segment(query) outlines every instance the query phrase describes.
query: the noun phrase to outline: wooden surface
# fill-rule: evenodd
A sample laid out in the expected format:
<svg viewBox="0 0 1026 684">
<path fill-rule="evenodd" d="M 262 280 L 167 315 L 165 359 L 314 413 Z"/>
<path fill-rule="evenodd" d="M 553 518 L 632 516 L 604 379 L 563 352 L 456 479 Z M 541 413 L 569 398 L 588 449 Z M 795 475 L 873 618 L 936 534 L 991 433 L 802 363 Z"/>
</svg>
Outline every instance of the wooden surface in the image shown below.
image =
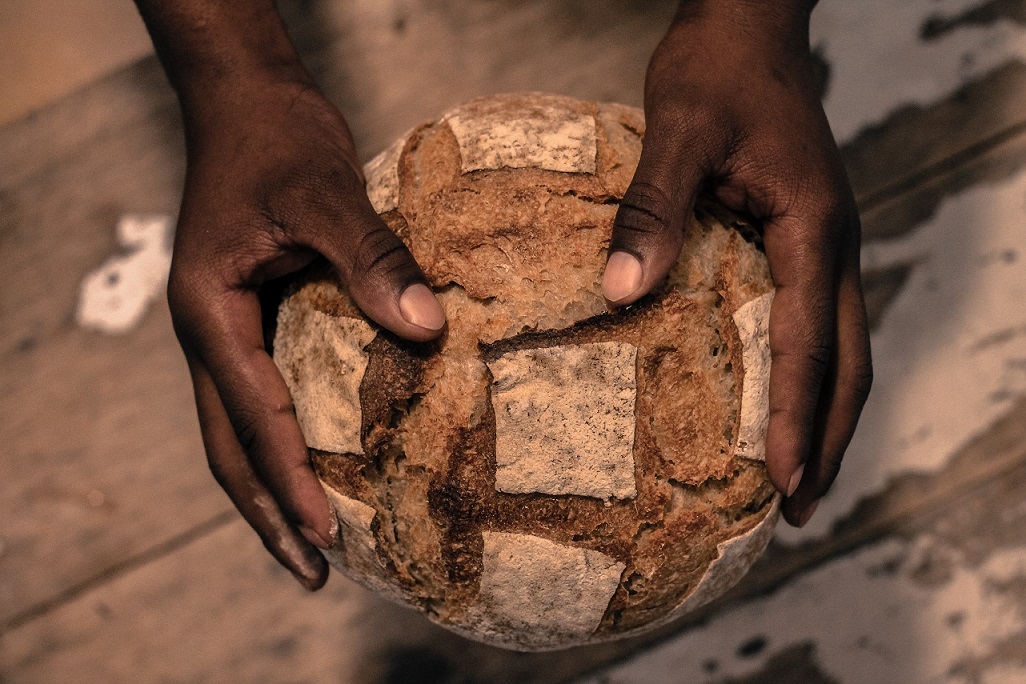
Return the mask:
<svg viewBox="0 0 1026 684">
<path fill-rule="evenodd" d="M 184 171 L 182 139 L 175 101 L 154 59 L 146 59 L 0 131 L 0 264 L 8 285 L 0 291 L 0 445 L 0 681 L 157 681 L 560 682 L 590 672 L 790 581 L 820 564 L 882 539 L 936 529 L 946 519 L 961 543 L 980 552 L 1026 541 L 1019 519 L 995 527 L 986 522 L 1026 496 L 1026 403 L 1022 402 L 936 473 L 897 477 L 884 492 L 868 497 L 828 538 L 796 547 L 775 546 L 731 595 L 686 621 L 639 639 L 564 653 L 521 655 L 471 644 L 334 576 L 325 592 L 307 596 L 269 558 L 210 477 L 204 462 L 186 369 L 161 298 L 130 333 L 112 337 L 76 326 L 73 315 L 82 278 L 117 251 L 113 227 L 124 213 L 175 213 Z M 526 88 L 638 104 L 645 63 L 672 15 L 673 2 L 498 2 L 290 3 L 283 8 L 305 57 L 328 94 L 341 106 L 366 157 L 406 128 L 474 95 Z M 965 189 L 1010 177 L 1026 168 L 1026 67 L 1012 61 L 930 106 L 902 109 L 848 143 L 843 151 L 861 205 L 867 242 L 905 235 L 935 213 L 940 203 Z M 907 275 L 902 268 L 865 274 L 871 317 L 878 322 Z M 818 680 L 801 648 L 779 654 L 771 668 L 751 681 Z"/>
</svg>

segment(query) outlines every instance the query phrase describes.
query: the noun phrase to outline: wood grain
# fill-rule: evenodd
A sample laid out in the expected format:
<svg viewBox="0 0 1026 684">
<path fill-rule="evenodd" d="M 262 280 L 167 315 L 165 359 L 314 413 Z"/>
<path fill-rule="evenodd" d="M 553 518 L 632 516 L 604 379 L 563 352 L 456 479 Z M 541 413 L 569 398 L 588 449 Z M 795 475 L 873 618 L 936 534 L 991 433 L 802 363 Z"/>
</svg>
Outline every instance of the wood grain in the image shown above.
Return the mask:
<svg viewBox="0 0 1026 684">
<path fill-rule="evenodd" d="M 156 303 L 131 335 L 110 337 L 78 329 L 72 319 L 82 277 L 115 251 L 113 225 L 126 212 L 175 214 L 185 169 L 183 138 L 174 98 L 154 59 L 144 60 L 0 131 L 0 267 L 9 285 L 0 290 L 0 391 L 3 476 L 0 480 L 0 678 L 40 682 L 93 671 L 98 681 L 148 676 L 202 681 L 232 672 L 240 679 L 411 681 L 406 671 L 439 672 L 436 681 L 562 681 L 684 627 L 679 623 L 646 638 L 558 655 L 516 656 L 469 644 L 400 609 L 382 603 L 336 577 L 325 594 L 303 597 L 275 567 L 213 482 L 204 464 L 185 367 L 163 301 Z M 404 129 L 474 95 L 530 88 L 639 104 L 645 63 L 671 15 L 673 2 L 633 3 L 625 16 L 621 2 L 459 3 L 410 2 L 377 12 L 362 4 L 315 1 L 284 6 L 308 64 L 350 119 L 361 151 L 373 155 Z M 982 181 L 1007 177 L 1026 165 L 1026 67 L 1013 63 L 932 107 L 902 110 L 843 150 L 863 211 L 867 240 L 902 235 L 929 217 L 943 198 Z M 883 494 L 868 501 L 825 542 L 797 550 L 774 550 L 736 591 L 686 624 L 768 589 L 819 563 L 890 534 L 904 534 L 971 502 L 985 515 L 995 490 L 1014 480 L 1026 453 L 1026 409 L 1022 405 L 936 476 L 902 478 Z M 877 318 L 896 290 L 894 273 L 870 284 L 873 313 Z"/>
</svg>

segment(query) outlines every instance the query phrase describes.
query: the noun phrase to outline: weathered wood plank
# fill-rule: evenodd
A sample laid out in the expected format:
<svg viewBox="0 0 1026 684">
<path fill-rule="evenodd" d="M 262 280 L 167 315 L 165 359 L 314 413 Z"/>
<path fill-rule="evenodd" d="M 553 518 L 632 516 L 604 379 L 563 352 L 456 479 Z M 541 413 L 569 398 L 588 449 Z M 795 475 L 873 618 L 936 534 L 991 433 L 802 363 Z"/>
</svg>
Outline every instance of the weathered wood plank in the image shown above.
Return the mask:
<svg viewBox="0 0 1026 684">
<path fill-rule="evenodd" d="M 223 514 L 229 508 L 203 466 L 184 366 L 174 343 L 164 304 L 157 304 L 131 336 L 110 339 L 75 328 L 71 321 L 80 279 L 114 250 L 111 234 L 117 217 L 126 212 L 174 212 L 185 166 L 174 100 L 154 60 L 146 60 L 0 132 L 0 267 L 15 286 L 0 291 L 0 354 L 5 368 L 0 383 L 5 419 L 0 426 L 0 441 L 6 445 L 5 476 L 0 482 L 0 574 L 0 624 L 120 564 Z M 409 3 L 404 5 L 310 2 L 290 16 L 308 62 L 351 121 L 361 149 L 373 154 L 403 129 L 475 94 L 530 88 L 638 104 L 645 61 L 665 27 L 673 2 L 624 5 L 610 0 L 599 3 Z M 1011 64 L 936 106 L 901 111 L 845 147 L 845 158 L 866 210 L 866 236 L 872 239 L 905 233 L 935 210 L 940 199 L 981 180 L 1003 177 L 1022 167 L 1026 70 Z M 772 555 L 735 597 L 772 586 L 803 568 L 887 533 L 905 516 L 1015 462 L 1019 455 L 1003 447 L 966 461 L 958 477 L 925 480 L 918 498 L 898 485 L 840 533 L 837 544 L 807 549 L 786 562 Z M 33 621 L 10 635 L 11 640 L 30 630 L 43 629 Z M 57 606 L 39 624 L 59 620 Z M 883 291 L 874 307 L 885 307 L 889 296 Z"/>
<path fill-rule="evenodd" d="M 131 84 L 148 70 L 133 68 L 91 90 L 83 91 L 32 120 L 4 130 L 5 170 L 0 187 L 0 266 L 14 285 L 0 291 L 0 355 L 5 369 L 0 379 L 4 418 L 0 426 L 6 476 L 0 481 L 0 510 L 11 511 L 0 519 L 4 549 L 0 559 L 0 624 L 71 587 L 230 507 L 204 470 L 185 361 L 175 343 L 166 304 L 158 302 L 131 336 L 111 337 L 76 327 L 74 319 L 81 279 L 119 249 L 113 243 L 113 227 L 123 213 L 174 214 L 184 171 L 181 137 L 169 99 L 152 101 L 141 93 L 167 87 L 157 80 L 141 81 L 146 90 L 134 93 Z M 27 127 L 34 134 L 19 137 Z"/>
<path fill-rule="evenodd" d="M 8 158 L 3 142 L 18 141 L 10 155 L 9 173 L 0 178 L 0 263 L 14 285 L 0 292 L 0 314 L 5 322 L 0 329 L 0 358 L 6 358 L 27 346 L 40 345 L 69 331 L 82 277 L 118 250 L 113 241 L 113 230 L 119 216 L 125 213 L 176 213 L 184 175 L 183 145 L 174 108 L 164 107 L 150 116 L 123 121 L 117 116 L 111 128 L 80 142 L 66 140 L 68 147 L 47 148 L 48 125 L 31 131 L 23 138 L 18 135 L 19 125 L 6 130 L 0 148 Z M 109 94 L 111 107 L 133 109 L 132 101 L 142 96 L 123 87 Z M 53 136 L 59 140 L 72 137 L 62 131 L 72 113 L 57 105 L 54 110 Z M 98 110 L 83 112 L 83 126 L 104 115 Z M 38 148 L 17 149 L 27 140 L 40 143 Z"/>
<path fill-rule="evenodd" d="M 166 307 L 157 307 L 131 337 L 110 338 L 68 326 L 63 335 L 41 341 L 5 358 L 0 384 L 3 408 L 4 477 L 0 479 L 0 538 L 4 539 L 0 560 L 0 625 L 49 598 L 231 507 L 206 471 L 184 359 L 175 346 Z"/>
<path fill-rule="evenodd" d="M 911 483 L 912 492 L 895 489 L 876 503 L 888 511 L 877 517 L 872 532 L 863 529 L 856 543 L 831 542 L 814 552 L 772 552 L 731 596 L 681 624 L 646 637 L 610 645 L 550 654 L 517 654 L 465 641 L 428 623 L 423 617 L 387 603 L 336 575 L 322 594 L 305 595 L 267 555 L 241 521 L 230 523 L 180 550 L 124 574 L 55 609 L 44 620 L 36 620 L 2 636 L 0 673 L 22 682 L 53 681 L 74 673 L 90 673 L 84 681 L 124 681 L 145 672 L 148 679 L 180 681 L 289 681 L 402 682 L 431 681 L 562 682 L 630 654 L 644 644 L 699 623 L 727 607 L 761 595 L 780 582 L 792 580 L 828 558 L 837 558 L 868 542 L 895 535 L 906 539 L 926 531 L 965 551 L 977 563 L 998 548 L 1026 543 L 1021 523 L 1026 486 L 1026 442 L 1022 438 L 1026 421 L 1018 413 L 959 458 L 960 463 L 936 478 L 933 492 L 925 483 Z M 969 482 L 961 478 L 967 460 L 1010 446 L 1019 457 Z M 809 666 L 797 653 L 788 666 Z M 752 682 L 773 682 L 773 670 Z"/>
<path fill-rule="evenodd" d="M 1026 509 L 1026 464 L 1025 460 L 1009 470 L 945 498 L 936 508 L 910 516 L 887 536 L 791 577 L 788 583 L 684 631 L 648 653 L 637 653 L 619 666 L 603 669 L 587 684 L 661 684 L 699 680 L 704 682 L 766 684 L 784 681 L 834 682 L 923 681 L 1022 681 L 1026 671 L 1026 636 L 1021 628 L 1026 612 L 1023 570 L 1026 566 L 1026 534 L 1022 527 Z"/>
<path fill-rule="evenodd" d="M 116 578 L 55 609 L 44 619 L 36 620 L 0 637 L 0 681 L 6 676 L 20 682 L 49 682 L 75 674 L 77 681 L 133 681 L 142 674 L 151 681 L 427 682 L 470 681 L 490 682 L 567 681 L 588 665 L 623 653 L 625 644 L 562 653 L 527 655 L 510 652 L 467 641 L 436 626 L 411 610 L 390 604 L 337 575 L 316 595 L 307 594 L 271 559 L 242 521 L 236 521 L 179 550 Z"/>
<path fill-rule="evenodd" d="M 843 147 L 842 151 L 847 171 L 862 207 L 869 209 L 890 198 L 907 192 L 932 177 L 950 172 L 967 160 L 999 146 L 1010 138 L 1022 133 L 1026 124 L 1026 64 L 1011 62 L 981 79 L 964 86 L 951 97 L 927 107 L 905 107 L 895 112 L 885 121 L 863 132 Z"/>
<path fill-rule="evenodd" d="M 560 654 L 516 655 L 464 642 L 426 623 L 421 617 L 387 605 L 336 577 L 327 595 L 297 598 L 288 578 L 271 563 L 242 524 L 237 522 L 176 552 L 125 573 L 5 635 L 5 668 L 20 680 L 41 681 L 100 662 L 104 678 L 125 676 L 144 659 L 157 673 L 171 679 L 214 679 L 230 670 L 244 680 L 282 677 L 299 680 L 344 679 L 339 672 L 355 681 L 396 681 L 418 667 L 473 681 L 564 681 L 698 624 L 725 610 L 772 591 L 822 564 L 892 535 L 910 535 L 925 529 L 941 530 L 970 549 L 973 537 L 1004 544 L 1024 542 L 1019 523 L 989 527 L 986 536 L 975 532 L 962 513 L 973 505 L 985 520 L 990 502 L 1008 500 L 1008 488 L 1023 482 L 1022 466 L 1026 461 L 1026 401 L 1021 401 L 1007 417 L 957 455 L 949 467 L 933 476 L 903 476 L 882 494 L 868 500 L 826 540 L 795 549 L 773 548 L 739 587 L 722 600 L 682 622 L 643 638 Z M 892 207 L 879 206 L 869 218 L 881 222 L 907 214 L 899 205 L 921 203 L 919 193 L 936 199 L 958 191 L 971 179 L 1008 175 L 1012 158 L 1026 159 L 1026 147 L 1006 146 L 922 187 L 919 192 L 895 199 Z M 153 599 L 175 593 L 182 608 L 155 625 L 151 614 L 163 600 Z M 785 654 L 774 667 L 812 667 L 799 652 Z M 201 574 L 248 578 L 245 591 Z M 247 625 L 275 625 L 242 633 L 229 616 L 245 613 Z M 129 607 L 103 622 L 96 616 L 111 605 Z M 214 615 L 212 622 L 197 628 L 197 615 Z M 160 648 L 167 643 L 185 644 L 180 650 Z M 339 638 L 346 638 L 346 649 L 335 648 Z M 217 651 L 204 645 L 215 640 L 221 645 Z M 772 681 L 772 673 L 751 681 Z"/>
<path fill-rule="evenodd" d="M 173 94 L 155 58 L 150 57 L 124 68 L 41 109 L 24 118 L 0 128 L 0 147 L 3 151 L 3 163 L 0 167 L 0 190 L 6 191 L 32 183 L 46 182 L 36 177 L 48 169 L 65 165 L 76 159 L 112 159 L 122 164 L 130 163 L 132 156 L 117 156 L 118 140 L 131 136 L 132 129 L 141 127 L 154 134 L 150 145 L 161 142 L 158 133 L 164 128 L 159 122 L 178 109 Z M 170 128 L 177 135 L 177 120 Z M 180 146 L 176 140 L 173 146 L 176 153 Z M 108 152 L 106 145 L 116 145 Z"/>
</svg>

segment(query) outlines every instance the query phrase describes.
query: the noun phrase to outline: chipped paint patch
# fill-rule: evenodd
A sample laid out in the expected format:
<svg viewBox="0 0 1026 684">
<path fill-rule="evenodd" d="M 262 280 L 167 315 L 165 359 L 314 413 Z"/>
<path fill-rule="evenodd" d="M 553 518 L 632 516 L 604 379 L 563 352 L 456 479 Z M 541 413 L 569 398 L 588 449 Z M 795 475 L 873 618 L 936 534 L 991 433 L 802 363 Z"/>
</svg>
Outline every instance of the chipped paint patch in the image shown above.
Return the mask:
<svg viewBox="0 0 1026 684">
<path fill-rule="evenodd" d="M 970 684 L 958 665 L 988 658 L 1007 640 L 1026 630 L 1026 617 L 1019 602 L 1011 598 L 1010 581 L 1026 582 L 1026 546 L 1000 550 L 979 566 L 970 564 L 955 550 L 930 536 L 922 536 L 910 542 L 889 540 L 832 562 L 794 580 L 775 593 L 728 612 L 588 681 L 592 684 L 649 684 L 721 681 L 755 675 L 776 655 L 793 646 L 812 643 L 815 658 L 825 674 L 847 684 L 885 682 Z M 995 681 L 1006 681 L 1005 675 L 1024 671 L 1003 662 L 993 670 Z"/>
<path fill-rule="evenodd" d="M 636 494 L 633 448 L 635 433 L 636 371 L 636 346 L 624 343 L 604 342 L 508 352 L 488 365 L 493 377 L 491 396 L 496 418 L 496 489 L 510 493 L 572 494 L 601 498 L 633 498 Z"/>
<path fill-rule="evenodd" d="M 1003 18 L 985 26 L 961 25 L 934 38 L 924 39 L 922 34 L 928 23 L 951 19 L 987 3 L 981 0 L 829 0 L 821 3 L 812 14 L 811 42 L 830 65 L 830 79 L 824 105 L 835 136 L 842 142 L 852 138 L 867 126 L 880 122 L 903 105 L 928 105 L 944 99 L 962 86 L 1011 61 L 1026 62 L 1026 27 Z"/>
<path fill-rule="evenodd" d="M 81 284 L 76 319 L 80 326 L 111 334 L 122 334 L 131 330 L 140 322 L 148 307 L 162 292 L 167 282 L 171 261 L 171 237 L 174 224 L 169 216 L 157 215 L 124 215 L 116 226 L 116 241 L 128 253 L 111 257 L 98 269 L 87 275 Z"/>
<path fill-rule="evenodd" d="M 877 493 L 899 474 L 936 472 L 947 465 L 956 453 L 1007 413 L 1026 392 L 1026 172 L 1002 183 L 981 186 L 944 200 L 933 219 L 902 239 L 868 244 L 862 251 L 863 270 L 885 269 L 902 263 L 911 269 L 905 285 L 888 308 L 872 338 L 876 382 L 835 485 L 805 529 L 778 528 L 778 538 L 788 543 L 823 535 L 863 497 Z"/>
</svg>

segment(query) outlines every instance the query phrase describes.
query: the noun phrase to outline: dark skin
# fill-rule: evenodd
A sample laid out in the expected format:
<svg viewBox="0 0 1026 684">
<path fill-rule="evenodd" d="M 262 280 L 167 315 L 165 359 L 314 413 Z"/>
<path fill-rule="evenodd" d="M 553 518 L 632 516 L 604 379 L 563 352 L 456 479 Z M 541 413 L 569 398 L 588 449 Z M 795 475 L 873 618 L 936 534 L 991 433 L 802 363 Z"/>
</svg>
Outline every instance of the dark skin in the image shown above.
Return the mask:
<svg viewBox="0 0 1026 684">
<path fill-rule="evenodd" d="M 183 108 L 188 149 L 188 168 L 168 291 L 175 329 L 190 366 L 207 457 L 213 474 L 271 553 L 310 590 L 323 586 L 329 570 L 319 550 L 334 544 L 338 524 L 312 469 L 288 390 L 264 346 L 258 290 L 264 282 L 295 272 L 320 256 L 332 263 L 365 315 L 399 335 L 420 342 L 440 335 L 445 317 L 411 254 L 376 215 L 366 195 L 358 155 L 341 112 L 323 97 L 300 63 L 271 0 L 136 0 Z M 700 190 L 760 220 L 776 293 L 769 322 L 772 363 L 766 461 L 772 483 L 786 495 L 782 514 L 791 525 L 804 525 L 835 478 L 872 383 L 869 337 L 859 271 L 860 226 L 854 199 L 819 100 L 808 42 L 808 20 L 813 0 L 684 0 L 670 29 L 652 57 L 645 83 L 646 136 L 639 168 L 617 214 L 602 290 L 613 307 L 629 304 L 656 287 L 679 256 L 684 225 Z"/>
</svg>

